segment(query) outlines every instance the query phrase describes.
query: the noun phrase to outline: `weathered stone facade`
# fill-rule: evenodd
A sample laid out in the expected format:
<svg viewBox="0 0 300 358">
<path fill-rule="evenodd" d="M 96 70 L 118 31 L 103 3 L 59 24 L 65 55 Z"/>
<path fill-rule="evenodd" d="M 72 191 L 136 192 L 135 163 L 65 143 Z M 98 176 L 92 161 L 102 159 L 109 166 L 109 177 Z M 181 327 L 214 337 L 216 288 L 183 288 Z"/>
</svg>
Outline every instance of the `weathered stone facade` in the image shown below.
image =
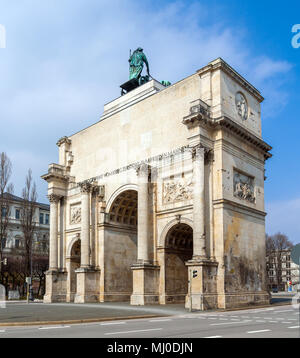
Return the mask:
<svg viewBox="0 0 300 358">
<path fill-rule="evenodd" d="M 104 112 L 99 122 L 73 135 L 59 139 L 59 164 L 50 164 L 48 173 L 42 177 L 49 183 L 48 192 L 51 204 L 50 253 L 50 266 L 47 278 L 46 302 L 65 301 L 85 302 L 130 301 L 133 305 L 177 303 L 184 302 L 196 309 L 225 308 L 267 303 L 269 299 L 266 289 L 265 252 L 264 167 L 271 147 L 261 139 L 261 103 L 264 99 L 257 90 L 221 59 L 217 59 L 187 78 L 166 88 L 154 79 L 104 106 Z M 191 276 L 197 270 L 196 277 Z"/>
</svg>

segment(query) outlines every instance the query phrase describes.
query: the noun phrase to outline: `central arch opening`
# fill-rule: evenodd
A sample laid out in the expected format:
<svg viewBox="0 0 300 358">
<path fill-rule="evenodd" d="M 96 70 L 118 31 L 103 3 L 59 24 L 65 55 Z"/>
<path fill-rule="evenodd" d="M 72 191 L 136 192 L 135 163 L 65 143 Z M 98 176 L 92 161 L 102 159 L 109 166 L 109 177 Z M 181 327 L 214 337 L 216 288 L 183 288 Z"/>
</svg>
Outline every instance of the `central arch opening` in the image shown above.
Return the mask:
<svg viewBox="0 0 300 358">
<path fill-rule="evenodd" d="M 138 198 L 137 191 L 133 190 L 126 190 L 118 195 L 114 200 L 111 206 L 108 214 L 107 227 L 105 238 L 105 291 L 106 299 L 110 301 L 129 301 L 133 290 L 132 273 L 131 267 L 137 260 L 137 202 Z"/>
<path fill-rule="evenodd" d="M 188 292 L 188 269 L 185 264 L 188 260 L 192 259 L 193 251 L 193 230 L 188 224 L 180 223 L 172 227 L 169 231 L 166 237 L 165 248 L 165 271 L 166 279 L 165 277 L 166 303 L 185 303 L 185 298 Z"/>
</svg>

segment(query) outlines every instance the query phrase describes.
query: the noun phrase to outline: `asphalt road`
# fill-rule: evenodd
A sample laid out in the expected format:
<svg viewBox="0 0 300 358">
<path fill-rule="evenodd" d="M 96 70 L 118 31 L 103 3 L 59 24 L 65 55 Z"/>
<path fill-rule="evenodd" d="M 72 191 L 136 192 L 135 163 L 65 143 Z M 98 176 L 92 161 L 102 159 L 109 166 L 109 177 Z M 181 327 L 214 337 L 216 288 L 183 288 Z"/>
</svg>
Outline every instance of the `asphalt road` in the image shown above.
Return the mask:
<svg viewBox="0 0 300 358">
<path fill-rule="evenodd" d="M 278 307 L 243 310 L 230 312 L 192 313 L 177 314 L 166 317 L 126 320 L 107 321 L 98 323 L 36 326 L 24 327 L 0 327 L 0 338 L 99 338 L 212 338 L 300 338 L 299 310 L 290 305 Z"/>
</svg>

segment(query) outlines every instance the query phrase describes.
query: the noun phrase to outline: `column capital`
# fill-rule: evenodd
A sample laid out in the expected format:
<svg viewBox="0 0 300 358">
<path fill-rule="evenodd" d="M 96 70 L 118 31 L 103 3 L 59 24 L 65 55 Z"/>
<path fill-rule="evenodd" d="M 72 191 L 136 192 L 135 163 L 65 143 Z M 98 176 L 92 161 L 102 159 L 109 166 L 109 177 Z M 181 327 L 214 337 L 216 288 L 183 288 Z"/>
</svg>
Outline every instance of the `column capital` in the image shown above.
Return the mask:
<svg viewBox="0 0 300 358">
<path fill-rule="evenodd" d="M 144 176 L 148 175 L 148 177 L 151 173 L 151 166 L 146 163 L 140 163 L 142 164 L 137 164 L 135 167 L 135 169 L 138 177 L 139 176 Z"/>
<path fill-rule="evenodd" d="M 88 182 L 83 182 L 79 183 L 81 193 L 86 194 L 90 193 L 92 190 L 92 184 Z"/>
<path fill-rule="evenodd" d="M 47 196 L 51 204 L 52 203 L 58 203 L 61 198 L 61 196 L 56 194 L 51 194 Z"/>
<path fill-rule="evenodd" d="M 212 161 L 213 155 L 213 151 L 207 147 L 206 147 L 202 144 L 198 144 L 194 146 L 189 148 L 190 152 L 191 152 L 193 161 L 201 158 L 205 160 L 205 163 L 210 163 L 208 162 Z"/>
<path fill-rule="evenodd" d="M 103 185 L 93 184 L 91 189 L 92 195 L 96 196 L 101 202 L 104 198 L 105 192 L 105 186 Z"/>
</svg>

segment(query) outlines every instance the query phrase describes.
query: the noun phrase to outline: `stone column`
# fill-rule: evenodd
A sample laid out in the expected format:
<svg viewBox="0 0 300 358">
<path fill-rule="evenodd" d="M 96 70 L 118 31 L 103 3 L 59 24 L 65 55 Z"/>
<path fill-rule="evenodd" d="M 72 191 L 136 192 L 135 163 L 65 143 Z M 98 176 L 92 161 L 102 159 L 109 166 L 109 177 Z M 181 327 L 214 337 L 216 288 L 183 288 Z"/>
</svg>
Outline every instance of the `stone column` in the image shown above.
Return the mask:
<svg viewBox="0 0 300 358">
<path fill-rule="evenodd" d="M 90 198 L 91 184 L 87 183 L 81 184 L 81 268 L 90 268 Z"/>
<path fill-rule="evenodd" d="M 49 271 L 57 271 L 58 267 L 58 203 L 60 199 L 60 197 L 56 195 L 52 194 L 48 196 L 50 203 L 50 240 L 49 261 Z"/>
<path fill-rule="evenodd" d="M 143 164 L 137 169 L 138 181 L 138 226 L 137 230 L 138 236 L 138 242 L 137 259 L 139 263 L 149 263 L 149 253 L 148 230 L 148 222 L 149 218 L 148 205 L 148 187 L 149 169 L 149 165 Z"/>
<path fill-rule="evenodd" d="M 99 298 L 99 284 L 100 272 L 90 265 L 90 197 L 90 193 L 92 190 L 92 185 L 85 182 L 80 184 L 81 190 L 81 263 L 80 268 L 75 271 L 76 275 L 76 287 L 77 291 L 74 300 L 75 303 L 98 302 Z"/>
<path fill-rule="evenodd" d="M 58 205 L 60 198 L 60 196 L 53 194 L 48 196 L 50 203 L 50 239 L 49 262 L 49 269 L 46 273 L 46 293 L 44 297 L 44 302 L 47 303 L 65 301 L 66 295 L 66 277 L 65 273 L 58 269 Z"/>
<path fill-rule="evenodd" d="M 193 257 L 199 259 L 204 259 L 208 256 L 206 255 L 205 232 L 205 203 L 204 180 L 204 173 L 205 167 L 204 162 L 205 150 L 201 145 L 194 147 L 192 152 L 193 158 L 193 178 L 194 182 L 193 213 Z"/>
<path fill-rule="evenodd" d="M 154 304 L 159 302 L 158 288 L 159 284 L 159 268 L 151 263 L 149 252 L 149 230 L 151 229 L 149 225 L 149 200 L 148 196 L 149 182 L 149 166 L 146 164 L 142 164 L 137 168 L 138 184 L 138 220 L 137 237 L 138 235 L 137 244 L 137 264 L 132 265 L 133 275 L 133 292 L 131 296 L 131 305 L 137 305 Z"/>
</svg>

